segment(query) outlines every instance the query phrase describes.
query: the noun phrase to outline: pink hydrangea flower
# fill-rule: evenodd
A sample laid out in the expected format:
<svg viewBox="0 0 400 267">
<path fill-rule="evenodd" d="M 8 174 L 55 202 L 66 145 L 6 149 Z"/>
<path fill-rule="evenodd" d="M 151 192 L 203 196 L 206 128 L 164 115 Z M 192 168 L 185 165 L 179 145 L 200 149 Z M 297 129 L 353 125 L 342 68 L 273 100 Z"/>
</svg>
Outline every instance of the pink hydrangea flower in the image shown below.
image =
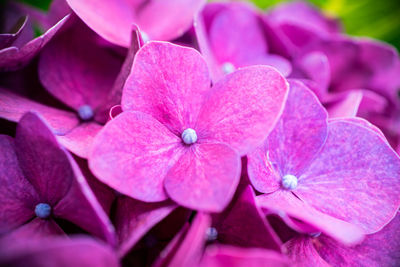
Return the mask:
<svg viewBox="0 0 400 267">
<path fill-rule="evenodd" d="M 121 0 L 89 0 L 85 1 L 75 0 L 66 0 L 75 13 L 91 28 L 106 40 L 118 45 L 128 47 L 130 43 L 131 33 L 133 24 L 139 27 L 142 32 L 143 39 L 148 40 L 160 40 L 167 41 L 179 37 L 187 30 L 191 27 L 194 15 L 202 8 L 205 0 L 154 0 L 150 1 L 136 0 L 129 1 Z"/>
<path fill-rule="evenodd" d="M 312 93 L 300 82 L 291 80 L 288 99 L 284 112 L 263 146 L 248 155 L 248 171 L 250 180 L 256 189 L 264 194 L 257 197 L 259 205 L 268 210 L 289 215 L 308 224 L 303 226 L 284 216 L 291 225 L 305 232 L 323 232 L 344 243 L 352 243 L 360 241 L 363 233 L 354 226 L 360 227 L 366 233 L 373 233 L 378 231 L 392 219 L 400 205 L 398 174 L 400 170 L 400 161 L 397 155 L 389 146 L 380 131 L 361 119 L 345 119 L 327 120 L 327 113 Z"/>
<path fill-rule="evenodd" d="M 123 92 L 122 103 L 123 112 L 105 126 L 95 138 L 92 151 L 89 157 L 89 166 L 96 176 L 106 184 L 127 195 L 140 200 L 150 202 L 162 201 L 169 197 L 181 205 L 195 209 L 213 211 L 220 211 L 228 204 L 234 193 L 240 177 L 240 156 L 244 155 L 260 144 L 272 128 L 281 112 L 287 91 L 287 82 L 278 72 L 268 66 L 256 66 L 242 69 L 224 78 L 210 88 L 210 79 L 206 63 L 196 50 L 162 42 L 151 42 L 144 46 L 136 55 L 131 74 L 128 78 Z"/>
</svg>

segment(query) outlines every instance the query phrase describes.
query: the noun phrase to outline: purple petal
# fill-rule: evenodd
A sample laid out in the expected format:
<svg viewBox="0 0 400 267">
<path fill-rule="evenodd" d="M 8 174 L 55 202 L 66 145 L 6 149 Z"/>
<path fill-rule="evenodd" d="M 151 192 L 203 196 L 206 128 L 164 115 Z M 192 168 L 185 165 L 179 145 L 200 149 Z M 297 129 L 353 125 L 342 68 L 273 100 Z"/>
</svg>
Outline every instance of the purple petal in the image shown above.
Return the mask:
<svg viewBox="0 0 400 267">
<path fill-rule="evenodd" d="M 112 249 L 104 244 L 88 237 L 76 237 L 71 239 L 59 238 L 49 238 L 37 240 L 30 240 L 22 239 L 12 244 L 6 242 L 0 244 L 0 265 L 5 266 L 26 266 L 28 262 L 30 267 L 57 266 L 66 266 L 83 267 L 88 266 L 111 267 L 119 267 L 118 259 Z"/>
<path fill-rule="evenodd" d="M 158 223 L 170 214 L 177 206 L 170 202 L 150 203 L 146 203 L 131 199 L 127 197 L 122 197 L 117 200 L 117 208 L 115 218 L 115 225 L 120 245 L 117 253 L 121 256 L 125 255 L 146 233 Z"/>
<path fill-rule="evenodd" d="M 249 154 L 248 157 L 248 170 L 250 180 L 258 191 L 268 193 L 278 188 L 282 176 L 288 174 L 297 176 L 302 173 L 302 170 L 308 166 L 325 141 L 327 133 L 327 113 L 312 92 L 300 82 L 293 80 L 290 83 L 290 88 L 288 98 L 284 110 L 280 119 L 277 123 L 274 129 L 268 137 L 264 146 Z"/>
<path fill-rule="evenodd" d="M 55 134 L 64 134 L 69 131 L 75 127 L 79 124 L 79 119 L 73 113 L 46 106 L 30 100 L 10 92 L 7 90 L 0 88 L 0 117 L 17 123 L 26 112 L 34 112 L 39 114 L 49 125 L 55 132 Z"/>
<path fill-rule="evenodd" d="M 380 231 L 372 235 L 368 235 L 362 243 L 353 247 L 346 247 L 339 243 L 325 236 L 320 236 L 318 239 L 320 246 L 315 246 L 322 258 L 323 258 L 333 266 L 345 265 L 348 266 L 397 266 L 400 258 L 400 253 L 399 249 L 400 245 L 400 217 L 398 213 L 395 218 L 386 226 Z"/>
<path fill-rule="evenodd" d="M 64 150 L 60 147 L 51 131 L 39 117 L 33 113 L 26 113 L 21 119 L 17 126 L 15 140 L 16 154 L 22 171 L 25 177 L 34 188 L 39 195 L 39 199 L 42 203 L 46 203 L 51 206 L 55 204 L 66 195 L 71 185 L 74 175 Z"/>
<path fill-rule="evenodd" d="M 193 209 L 213 212 L 217 212 L 221 211 L 225 208 L 232 198 L 240 179 L 240 171 L 241 163 L 240 158 L 237 153 L 228 146 L 221 144 L 201 144 L 188 148 L 166 175 L 164 184 L 167 194 L 176 202 L 183 206 Z"/>
<path fill-rule="evenodd" d="M 51 28 L 42 35 L 34 39 L 26 44 L 20 48 L 16 47 L 11 47 L 4 49 L 0 50 L 0 69 L 4 70 L 8 70 L 17 69 L 22 67 L 28 63 L 34 57 L 39 53 L 44 46 L 45 46 L 68 19 L 69 15 L 67 15 L 61 20 Z"/>
<path fill-rule="evenodd" d="M 207 247 L 202 260 L 200 266 L 207 267 L 223 267 L 227 266 L 238 267 L 242 266 L 251 267 L 265 267 L 274 266 L 278 267 L 290 266 L 288 259 L 284 256 L 274 251 L 264 249 L 256 248 L 242 248 L 230 246 L 222 245 L 215 245 Z"/>
<path fill-rule="evenodd" d="M 139 112 L 127 112 L 125 111 L 106 124 L 95 138 L 93 144 L 93 148 L 89 157 L 89 166 L 92 171 L 101 181 L 122 193 L 137 199 L 148 202 L 152 202 L 161 201 L 167 199 L 163 186 L 164 178 L 170 168 L 177 160 L 183 151 L 181 139 L 173 134 L 165 127 L 153 118 L 146 114 Z"/>
<path fill-rule="evenodd" d="M 244 190 L 228 209 L 226 209 L 223 213 L 215 215 L 215 226 L 218 232 L 218 241 L 224 244 L 234 245 L 246 248 L 256 247 L 274 250 L 280 252 L 280 241 L 265 218 L 264 214 L 261 211 L 256 204 L 255 199 L 255 195 L 251 187 L 252 186 L 246 186 Z"/>
<path fill-rule="evenodd" d="M 7 232 L 14 228 L 19 226 L 26 222 L 34 216 L 35 203 L 38 203 L 39 197 L 30 183 L 26 180 L 22 171 L 20 168 L 15 150 L 14 142 L 12 138 L 4 135 L 0 135 L 0 145 L 1 149 L 0 158 L 0 204 L 1 208 L 0 217 L 0 234 Z"/>
<path fill-rule="evenodd" d="M 279 190 L 273 193 L 261 195 L 256 198 L 258 205 L 269 212 L 275 213 L 281 216 L 286 222 L 286 214 L 291 217 L 304 222 L 314 227 L 314 229 L 321 231 L 345 244 L 355 244 L 360 242 L 364 236 L 362 230 L 356 226 L 323 213 L 297 198 L 295 195 L 290 192 Z"/>
<path fill-rule="evenodd" d="M 109 220 L 107 215 L 97 200 L 95 195 L 91 190 L 77 164 L 69 154 L 68 158 L 73 170 L 74 178 L 68 192 L 54 207 L 54 216 L 68 220 L 85 230 L 101 238 L 106 241 L 111 245 L 115 245 L 116 241 L 115 240 L 114 228 Z"/>
<path fill-rule="evenodd" d="M 43 219 L 36 217 L 32 221 L 28 222 L 10 233 L 2 238 L 2 241 L 8 240 L 8 242 L 13 242 L 19 239 L 40 239 L 52 236 L 66 236 L 65 232 L 58 225 L 54 220 L 50 219 Z"/>
<path fill-rule="evenodd" d="M 167 43 L 157 42 L 150 42 L 144 46 L 136 55 L 131 74 L 126 82 L 122 98 L 122 107 L 124 111 L 129 110 L 136 110 L 149 114 L 166 126 L 173 132 L 180 135 L 187 128 L 192 128 L 195 120 L 201 107 L 205 93 L 209 91 L 210 87 L 210 80 L 206 63 L 201 56 L 196 50 Z"/>
<path fill-rule="evenodd" d="M 328 126 L 328 136 L 324 147 L 310 166 L 299 179 L 299 185 L 295 192 L 299 197 L 320 211 L 335 217 L 355 224 L 362 227 L 368 233 L 373 233 L 380 230 L 393 217 L 400 205 L 400 196 L 398 192 L 400 188 L 397 177 L 400 172 L 400 162 L 398 156 L 376 132 L 352 123 L 341 121 L 332 121 Z"/>
<path fill-rule="evenodd" d="M 213 86 L 212 90 L 204 104 L 196 126 L 194 129 L 198 130 L 198 136 L 205 139 L 205 142 L 213 142 L 217 141 L 226 143 L 236 149 L 240 155 L 244 155 L 260 145 L 274 126 L 282 111 L 287 95 L 287 90 L 288 84 L 281 74 L 272 68 L 265 66 L 254 66 L 241 69 L 231 74 L 226 76 Z"/>
<path fill-rule="evenodd" d="M 285 243 L 285 248 L 287 249 L 289 258 L 292 260 L 293 266 L 300 267 L 307 267 L 311 266 L 320 267 L 330 267 L 331 265 L 326 262 L 318 253 L 314 246 L 313 239 L 309 237 L 297 237 Z M 344 262 L 342 262 L 338 265 L 340 265 Z"/>
<path fill-rule="evenodd" d="M 84 24 L 77 22 L 52 40 L 44 49 L 40 56 L 39 69 L 39 77 L 44 87 L 54 96 L 61 101 L 77 111 L 84 105 L 90 106 L 93 111 L 96 111 L 104 101 L 112 87 L 121 65 L 121 60 L 102 47 L 96 44 L 96 40 L 97 36 L 88 28 Z"/>
</svg>

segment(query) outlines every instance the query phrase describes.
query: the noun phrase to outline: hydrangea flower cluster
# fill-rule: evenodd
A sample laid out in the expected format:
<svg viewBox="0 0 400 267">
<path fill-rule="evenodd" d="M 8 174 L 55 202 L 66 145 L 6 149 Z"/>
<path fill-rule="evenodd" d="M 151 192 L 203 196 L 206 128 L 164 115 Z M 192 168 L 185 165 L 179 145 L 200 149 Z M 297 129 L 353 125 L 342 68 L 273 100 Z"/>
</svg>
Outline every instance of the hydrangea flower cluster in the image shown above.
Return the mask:
<svg viewBox="0 0 400 267">
<path fill-rule="evenodd" d="M 279 5 L 269 10 L 259 10 L 247 2 L 207 2 L 203 0 L 54 0 L 46 14 L 22 3 L 7 2 L 2 10 L 0 44 L 0 266 L 200 266 L 400 266 L 400 121 L 399 117 L 400 59 L 395 49 L 387 44 L 367 38 L 356 38 L 345 35 L 339 21 L 328 17 L 306 2 L 296 1 Z"/>
</svg>

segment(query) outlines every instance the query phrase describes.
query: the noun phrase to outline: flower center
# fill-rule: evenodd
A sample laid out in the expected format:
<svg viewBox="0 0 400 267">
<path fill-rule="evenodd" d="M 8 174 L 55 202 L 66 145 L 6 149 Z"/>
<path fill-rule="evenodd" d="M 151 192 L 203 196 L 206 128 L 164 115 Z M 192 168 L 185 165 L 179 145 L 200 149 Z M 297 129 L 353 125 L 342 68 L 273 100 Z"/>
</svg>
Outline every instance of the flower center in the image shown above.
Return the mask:
<svg viewBox="0 0 400 267">
<path fill-rule="evenodd" d="M 78 112 L 79 117 L 84 121 L 87 121 L 92 119 L 94 115 L 93 109 L 88 105 L 81 105 L 83 106 L 79 107 Z"/>
<path fill-rule="evenodd" d="M 289 174 L 285 175 L 284 175 L 282 179 L 282 187 L 288 190 L 292 190 L 296 188 L 297 188 L 298 182 L 298 180 L 296 176 Z"/>
<path fill-rule="evenodd" d="M 49 204 L 45 203 L 38 203 L 35 208 L 35 212 L 36 216 L 42 219 L 45 219 L 49 217 L 51 213 L 51 208 Z"/>
<path fill-rule="evenodd" d="M 206 233 L 206 237 L 207 241 L 212 242 L 210 241 L 215 241 L 217 239 L 218 235 L 218 231 L 213 227 L 209 227 L 208 229 L 207 227 Z"/>
<path fill-rule="evenodd" d="M 186 128 L 181 135 L 181 137 L 184 143 L 188 145 L 195 143 L 197 140 L 197 135 L 195 130 L 191 128 Z"/>
<path fill-rule="evenodd" d="M 230 62 L 226 62 L 222 65 L 222 69 L 225 74 L 227 74 L 231 73 L 235 71 L 235 66 Z"/>
</svg>

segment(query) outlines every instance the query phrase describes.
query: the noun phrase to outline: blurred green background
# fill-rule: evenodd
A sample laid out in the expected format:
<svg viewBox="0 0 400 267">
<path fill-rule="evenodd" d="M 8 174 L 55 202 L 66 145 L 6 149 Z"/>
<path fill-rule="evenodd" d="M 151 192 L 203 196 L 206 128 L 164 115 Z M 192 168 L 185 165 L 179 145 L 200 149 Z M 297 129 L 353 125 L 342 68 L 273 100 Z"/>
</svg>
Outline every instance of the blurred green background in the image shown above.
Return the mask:
<svg viewBox="0 0 400 267">
<path fill-rule="evenodd" d="M 367 36 L 386 41 L 396 46 L 399 51 L 400 47 L 400 0 L 382 0 L 378 1 L 374 0 L 310 0 L 308 1 L 319 7 L 329 16 L 339 17 L 344 25 L 345 31 L 349 34 L 357 36 Z M 262 9 L 266 9 L 285 1 L 279 0 L 248 0 L 253 2 Z M 18 1 L 27 3 L 40 8 L 44 10 L 48 9 L 51 0 L 18 0 Z"/>
</svg>

